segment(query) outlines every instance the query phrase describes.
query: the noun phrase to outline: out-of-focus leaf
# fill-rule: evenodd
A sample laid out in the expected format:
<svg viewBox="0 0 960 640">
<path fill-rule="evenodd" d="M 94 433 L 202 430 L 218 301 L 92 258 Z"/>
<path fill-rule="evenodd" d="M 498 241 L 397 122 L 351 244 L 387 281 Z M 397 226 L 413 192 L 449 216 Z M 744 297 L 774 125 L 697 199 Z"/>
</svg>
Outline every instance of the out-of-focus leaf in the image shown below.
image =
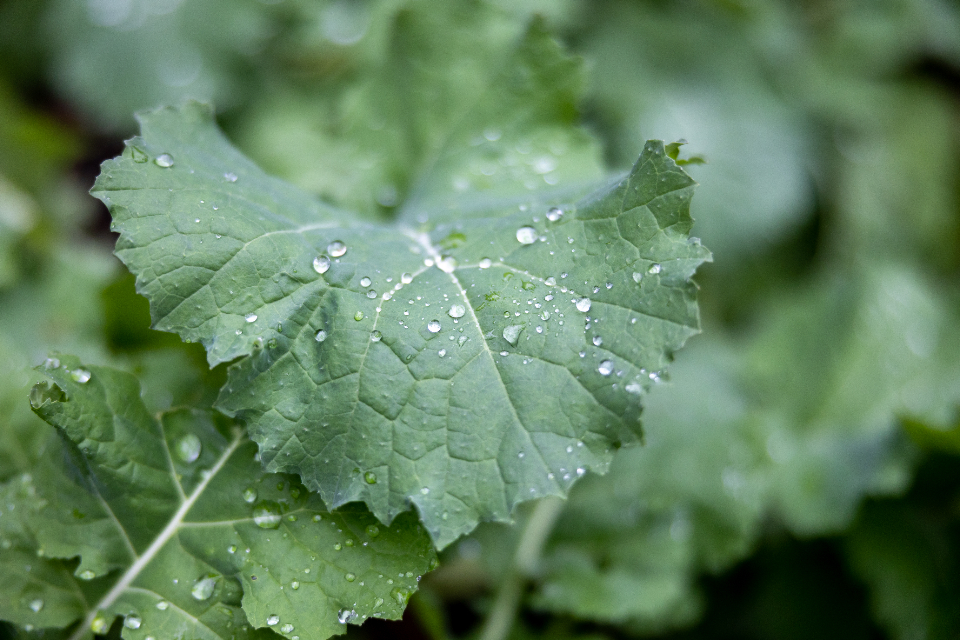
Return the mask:
<svg viewBox="0 0 960 640">
<path fill-rule="evenodd" d="M 430 540 L 411 514 L 397 519 L 391 527 L 381 525 L 361 506 L 330 513 L 294 479 L 261 472 L 255 446 L 242 432 L 207 412 L 183 409 L 152 418 L 141 401 L 136 378 L 109 368 L 84 366 L 74 357 L 63 356 L 43 369 L 52 381 L 35 386 L 30 397 L 35 411 L 58 429 L 67 441 L 60 456 L 46 455 L 33 477 L 33 500 L 18 504 L 43 558 L 81 558 L 74 575 L 81 581 L 110 574 L 110 587 L 98 601 L 83 602 L 84 619 L 75 637 L 104 632 L 116 615 L 124 617 L 124 639 L 185 633 L 202 639 L 257 635 L 246 624 L 304 638 L 327 638 L 371 616 L 398 618 L 419 577 L 435 561 Z"/>
<path fill-rule="evenodd" d="M 794 230 L 809 214 L 812 198 L 806 166 L 810 158 L 809 126 L 800 110 L 780 98 L 768 78 L 765 59 L 753 52 L 749 36 L 751 23 L 735 14 L 696 4 L 613 1 L 583 6 L 583 31 L 577 35 L 578 47 L 592 62 L 589 116 L 598 120 L 612 159 L 617 165 L 629 162 L 634 148 L 643 138 L 686 139 L 693 155 L 709 158 L 709 165 L 691 168 L 691 173 L 702 185 L 692 211 L 696 224 L 693 230 L 720 258 L 717 268 L 728 268 Z"/>
<path fill-rule="evenodd" d="M 372 217 L 378 212 L 428 205 L 424 200 L 442 192 L 469 193 L 491 190 L 499 197 L 515 196 L 551 185 L 581 184 L 601 177 L 598 148 L 592 138 L 576 127 L 577 107 L 584 79 L 578 60 L 562 55 L 538 19 L 523 38 L 525 20 L 518 20 L 514 12 L 481 3 L 449 2 L 432 4 L 412 2 L 381 18 L 382 50 L 351 83 L 324 95 L 279 92 L 263 103 L 241 132 L 240 144 L 269 170 L 321 195 L 332 203 Z M 638 139 L 631 153 L 643 145 Z"/>
<path fill-rule="evenodd" d="M 575 489 L 545 556 L 545 573 L 534 601 L 539 608 L 648 629 L 685 623 L 698 615 L 694 576 L 703 571 L 717 571 L 748 555 L 755 542 L 762 519 L 773 513 L 799 535 L 822 535 L 847 528 L 864 496 L 900 492 L 909 480 L 911 457 L 898 436 L 898 414 L 951 414 L 960 398 L 960 362 L 956 360 L 957 322 L 928 284 L 909 270 L 873 266 L 855 280 L 826 275 L 799 299 L 770 306 L 764 328 L 740 346 L 705 336 L 683 351 L 671 368 L 672 383 L 655 389 L 648 400 L 645 418 L 647 447 L 619 453 L 606 477 L 590 477 Z"/>
</svg>

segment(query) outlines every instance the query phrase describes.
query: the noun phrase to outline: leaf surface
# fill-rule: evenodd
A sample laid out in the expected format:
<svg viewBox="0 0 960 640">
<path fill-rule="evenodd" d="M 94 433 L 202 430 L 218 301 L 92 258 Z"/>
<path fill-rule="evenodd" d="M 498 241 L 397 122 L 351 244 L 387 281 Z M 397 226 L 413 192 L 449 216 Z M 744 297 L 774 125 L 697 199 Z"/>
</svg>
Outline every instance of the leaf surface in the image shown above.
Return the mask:
<svg viewBox="0 0 960 640">
<path fill-rule="evenodd" d="M 111 207 L 120 237 L 117 253 L 138 277 L 139 290 L 150 299 L 156 327 L 205 344 L 211 364 L 251 354 L 232 367 L 219 407 L 244 419 L 269 471 L 295 472 L 333 508 L 362 499 L 384 523 L 415 504 L 436 543 L 442 547 L 484 520 L 507 520 L 518 501 L 563 492 L 587 469 L 605 470 L 613 445 L 638 441 L 641 391 L 698 326 L 692 272 L 710 253 L 686 239 L 693 182 L 665 155 L 662 143 L 650 142 L 630 175 L 595 194 L 575 199 L 556 194 L 518 201 L 444 196 L 386 226 L 359 222 L 266 175 L 235 151 L 217 130 L 206 107 L 194 104 L 142 115 L 143 137 L 132 140 L 123 157 L 107 163 L 93 193 Z"/>
<path fill-rule="evenodd" d="M 412 516 L 399 518 L 388 529 L 358 505 L 331 514 L 292 477 L 264 474 L 256 458 L 256 446 L 239 431 L 208 412 L 186 409 L 167 412 L 155 420 L 140 401 L 140 389 L 135 377 L 109 368 L 81 366 L 77 359 L 64 356 L 59 366 L 44 369 L 53 382 L 36 386 L 30 398 L 36 412 L 66 436 L 61 456 L 48 455 L 49 466 L 35 472 L 35 498 L 26 522 L 44 558 L 80 558 L 75 578 L 106 582 L 105 594 L 83 606 L 84 619 L 73 637 L 104 632 L 116 615 L 124 617 L 124 639 L 184 635 L 209 639 L 259 636 L 266 627 L 289 637 L 324 638 L 346 631 L 344 625 L 371 617 L 398 618 L 419 579 L 435 560 L 429 538 Z"/>
</svg>

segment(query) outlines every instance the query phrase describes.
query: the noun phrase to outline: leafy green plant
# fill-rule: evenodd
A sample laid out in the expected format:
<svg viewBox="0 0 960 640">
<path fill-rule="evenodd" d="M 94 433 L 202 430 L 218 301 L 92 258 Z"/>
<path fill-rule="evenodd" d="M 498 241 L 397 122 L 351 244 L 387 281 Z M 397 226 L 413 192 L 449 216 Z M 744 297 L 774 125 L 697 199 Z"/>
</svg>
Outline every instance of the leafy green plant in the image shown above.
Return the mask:
<svg viewBox="0 0 960 640">
<path fill-rule="evenodd" d="M 216 128 L 211 108 L 196 102 L 140 114 L 141 135 L 129 141 L 122 157 L 106 162 L 92 191 L 112 212 L 118 255 L 136 276 L 138 291 L 149 299 L 154 327 L 204 345 L 210 366 L 233 361 L 215 407 L 236 423 L 200 407 L 170 410 L 154 418 L 142 403 L 136 378 L 64 355 L 49 358 L 30 398 L 35 411 L 63 435 L 43 452 L 43 471 L 13 481 L 7 515 L 19 552 L 35 551 L 66 588 L 29 580 L 7 584 L 8 620 L 39 628 L 77 625 L 72 637 L 107 632 L 115 615 L 123 619 L 124 638 L 154 637 L 172 632 L 223 638 L 269 629 L 291 638 L 325 638 L 369 617 L 397 618 L 422 575 L 437 564 L 435 553 L 486 521 L 510 521 L 518 504 L 547 496 L 563 496 L 586 471 L 605 472 L 616 448 L 639 443 L 641 398 L 698 324 L 693 273 L 711 254 L 689 235 L 693 182 L 676 163 L 677 147 L 650 141 L 630 172 L 599 188 L 586 182 L 594 166 L 583 133 L 563 125 L 576 66 L 536 23 L 519 42 L 507 65 L 459 116 L 427 131 L 397 116 L 410 169 L 392 221 L 372 222 L 268 176 L 233 147 Z M 541 518 L 539 537 L 547 534 L 552 518 Z M 508 631 L 512 615 L 493 621 Z"/>
</svg>

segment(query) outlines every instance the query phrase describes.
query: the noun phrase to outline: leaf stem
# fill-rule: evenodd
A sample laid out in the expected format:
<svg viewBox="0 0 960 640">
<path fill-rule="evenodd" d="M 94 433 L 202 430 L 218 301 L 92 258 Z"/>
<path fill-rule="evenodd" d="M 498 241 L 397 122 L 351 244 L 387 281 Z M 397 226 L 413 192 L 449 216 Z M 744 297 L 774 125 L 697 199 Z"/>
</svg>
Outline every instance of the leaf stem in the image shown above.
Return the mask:
<svg viewBox="0 0 960 640">
<path fill-rule="evenodd" d="M 538 567 L 544 545 L 564 505 L 564 501 L 556 497 L 546 497 L 538 502 L 526 524 L 516 548 L 512 563 L 499 588 L 492 608 L 487 618 L 479 640 L 505 640 L 514 624 L 525 584 L 534 574 Z"/>
</svg>

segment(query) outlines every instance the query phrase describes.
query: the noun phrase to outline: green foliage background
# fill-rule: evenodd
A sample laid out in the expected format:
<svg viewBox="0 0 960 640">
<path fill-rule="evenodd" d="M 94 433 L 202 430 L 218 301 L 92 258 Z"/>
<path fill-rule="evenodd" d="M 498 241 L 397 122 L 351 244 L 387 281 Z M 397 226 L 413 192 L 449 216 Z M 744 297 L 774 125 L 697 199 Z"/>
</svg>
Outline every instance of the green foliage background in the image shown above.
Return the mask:
<svg viewBox="0 0 960 640">
<path fill-rule="evenodd" d="M 137 374 L 151 415 L 176 406 L 210 406 L 227 373 L 207 367 L 202 349 L 149 329 L 148 309 L 114 257 L 105 212 L 87 195 L 100 161 L 119 154 L 122 140 L 136 133 L 133 111 L 192 97 L 214 100 L 227 136 L 267 171 L 373 220 L 386 219 L 411 185 L 420 136 L 459 108 L 450 85 L 478 83 L 500 64 L 502 51 L 538 16 L 565 48 L 586 60 L 585 91 L 572 79 L 559 115 L 576 149 L 601 150 L 608 172 L 626 170 L 649 138 L 690 140 L 685 150 L 708 161 L 686 169 L 701 184 L 693 203 L 694 231 L 715 256 L 698 274 L 703 334 L 690 341 L 648 398 L 644 415 L 645 447 L 620 450 L 607 476 L 588 475 L 576 486 L 543 550 L 512 635 L 517 638 L 948 638 L 960 635 L 960 417 L 960 6 L 946 0 L 819 1 L 655 0 L 442 2 L 341 0 L 9 0 L 0 7 L 0 476 L 8 490 L 49 451 L 49 428 L 28 406 L 32 367 L 56 350 Z M 404 622 L 367 624 L 350 632 L 357 637 L 459 637 L 476 631 L 509 567 L 520 528 L 487 524 L 443 552 L 440 569 L 426 576 Z M 410 95 L 388 42 L 395 28 L 425 60 Z M 368 132 L 390 120 L 382 105 L 420 117 L 385 150 Z M 591 180 L 600 170 L 585 160 L 579 169 Z"/>
</svg>

